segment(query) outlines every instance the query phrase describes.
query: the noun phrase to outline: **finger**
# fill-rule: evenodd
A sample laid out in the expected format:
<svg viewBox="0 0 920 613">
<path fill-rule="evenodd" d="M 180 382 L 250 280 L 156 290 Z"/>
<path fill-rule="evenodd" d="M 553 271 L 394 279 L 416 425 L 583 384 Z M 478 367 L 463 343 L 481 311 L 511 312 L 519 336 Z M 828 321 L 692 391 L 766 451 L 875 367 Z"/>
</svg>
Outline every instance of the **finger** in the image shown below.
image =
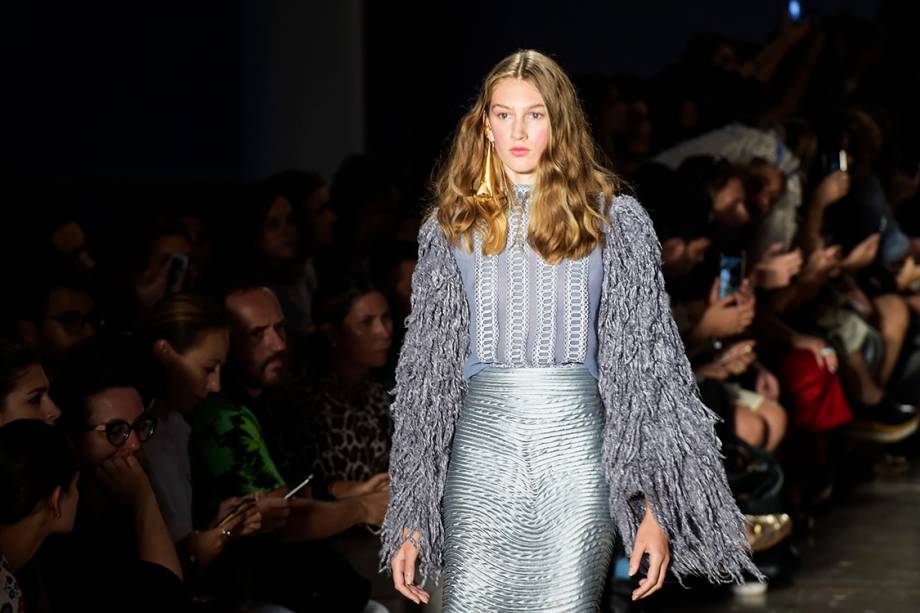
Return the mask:
<svg viewBox="0 0 920 613">
<path fill-rule="evenodd" d="M 659 579 L 657 583 L 649 593 L 651 593 L 658 590 L 662 587 L 665 580 L 669 563 L 669 556 L 666 554 L 663 559 Z"/>
<path fill-rule="evenodd" d="M 637 590 L 638 594 L 637 599 L 647 596 L 652 588 L 657 584 L 661 569 L 663 558 L 662 554 L 658 552 L 650 552 L 649 557 L 649 570 L 646 579 L 647 579 L 646 583 Z"/>
<path fill-rule="evenodd" d="M 719 298 L 720 280 L 718 276 L 716 276 L 711 286 L 709 294 L 709 304 L 716 304 L 720 302 Z"/>
<path fill-rule="evenodd" d="M 783 243 L 781 242 L 771 243 L 766 252 L 766 256 L 772 256 L 780 253 L 783 247 Z"/>
<path fill-rule="evenodd" d="M 406 588 L 404 577 L 403 568 L 404 563 L 401 557 L 397 556 L 392 560 L 391 564 L 393 575 L 394 586 L 396 590 L 408 598 L 412 599 L 410 592 Z"/>
<path fill-rule="evenodd" d="M 630 556 L 629 573 L 628 571 L 629 576 L 633 576 L 638 571 L 642 556 L 644 552 L 644 543 L 639 542 L 637 541 L 634 546 Z"/>
</svg>

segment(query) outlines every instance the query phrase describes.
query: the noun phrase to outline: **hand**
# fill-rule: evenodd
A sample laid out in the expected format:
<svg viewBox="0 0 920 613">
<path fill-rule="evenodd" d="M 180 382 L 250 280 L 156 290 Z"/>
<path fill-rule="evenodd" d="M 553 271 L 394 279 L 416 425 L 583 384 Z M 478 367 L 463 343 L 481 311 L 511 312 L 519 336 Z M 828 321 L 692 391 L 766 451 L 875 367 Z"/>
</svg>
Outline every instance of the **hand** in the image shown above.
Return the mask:
<svg viewBox="0 0 920 613">
<path fill-rule="evenodd" d="M 217 513 L 208 526 L 211 530 L 218 529 L 219 534 L 223 530 L 229 531 L 233 537 L 240 537 L 259 532 L 262 526 L 262 517 L 258 507 L 255 503 L 254 497 L 234 497 L 223 501 L 219 505 Z M 241 503 L 248 500 L 253 502 L 235 517 L 224 522 L 222 526 L 218 526 L 218 522 L 228 515 Z"/>
<path fill-rule="evenodd" d="M 766 368 L 758 364 L 755 385 L 755 391 L 766 398 L 773 401 L 778 401 L 780 393 L 780 385 L 776 376 Z"/>
<path fill-rule="evenodd" d="M 419 586 L 414 585 L 416 560 L 418 556 L 418 548 L 408 537 L 409 531 L 404 527 L 403 532 L 405 540 L 397 553 L 391 561 L 394 585 L 396 590 L 417 604 L 429 602 L 430 595 Z M 419 541 L 421 537 L 419 530 L 415 530 L 412 536 Z"/>
<path fill-rule="evenodd" d="M 838 170 L 829 175 L 822 180 L 817 187 L 812 197 L 814 205 L 822 208 L 837 202 L 848 194 L 850 185 L 849 176 L 847 172 Z"/>
<path fill-rule="evenodd" d="M 123 457 L 114 457 L 105 461 L 96 468 L 95 474 L 99 481 L 118 503 L 125 505 L 135 510 L 152 501 L 155 503 L 154 494 L 148 478 L 136 456 L 131 455 Z"/>
<path fill-rule="evenodd" d="M 668 538 L 665 532 L 656 521 L 647 503 L 645 516 L 637 531 L 636 540 L 630 558 L 629 575 L 632 576 L 638 571 L 643 554 L 649 554 L 649 566 L 647 576 L 639 581 L 639 587 L 631 593 L 633 601 L 644 598 L 662 587 L 670 560 Z"/>
<path fill-rule="evenodd" d="M 719 356 L 715 361 L 707 363 L 694 369 L 697 375 L 719 381 L 726 381 L 729 377 L 745 372 L 756 359 L 756 354 L 753 349 L 757 341 L 745 340 L 734 343 Z"/>
<path fill-rule="evenodd" d="M 809 254 L 807 261 L 802 271 L 800 278 L 803 282 L 812 283 L 820 283 L 832 275 L 835 269 L 839 269 L 840 259 L 840 245 L 833 245 L 829 247 L 823 247 L 816 249 Z"/>
<path fill-rule="evenodd" d="M 835 351 L 825 342 L 819 338 L 806 335 L 799 335 L 792 340 L 793 347 L 801 349 L 807 349 L 813 353 L 818 364 L 827 369 L 830 373 L 835 373 L 838 367 L 838 359 Z"/>
<path fill-rule="evenodd" d="M 754 318 L 756 302 L 753 296 L 743 291 L 720 298 L 718 297 L 720 282 L 717 277 L 712 286 L 710 294 L 710 302 L 697 325 L 697 333 L 703 338 L 716 337 L 729 337 L 739 334 L 750 325 Z"/>
<path fill-rule="evenodd" d="M 908 289 L 916 282 L 920 279 L 920 267 L 917 266 L 913 257 L 908 255 L 896 276 L 896 284 L 899 290 L 903 291 Z"/>
<path fill-rule="evenodd" d="M 878 250 L 881 234 L 877 232 L 871 234 L 853 248 L 840 263 L 840 266 L 849 271 L 853 272 L 870 265 L 875 259 Z"/>
<path fill-rule="evenodd" d="M 389 477 L 387 472 L 382 472 L 374 475 L 365 481 L 337 481 L 330 485 L 330 492 L 335 499 L 340 499 L 364 495 L 389 489 Z"/>
<path fill-rule="evenodd" d="M 801 250 L 796 249 L 784 254 L 781 253 L 782 243 L 774 243 L 767 251 L 761 259 L 755 266 L 753 277 L 754 285 L 768 289 L 775 289 L 788 286 L 793 276 L 801 270 L 803 261 Z"/>
<path fill-rule="evenodd" d="M 362 510 L 362 522 L 368 524 L 375 526 L 381 525 L 384 519 L 390 496 L 388 487 L 386 490 L 364 495 L 358 498 L 361 504 Z"/>
<path fill-rule="evenodd" d="M 266 494 L 261 492 L 255 492 L 254 497 L 257 511 L 260 513 L 261 523 L 260 533 L 268 533 L 285 527 L 291 512 L 290 501 L 283 498 L 283 496 L 279 493 Z"/>
</svg>

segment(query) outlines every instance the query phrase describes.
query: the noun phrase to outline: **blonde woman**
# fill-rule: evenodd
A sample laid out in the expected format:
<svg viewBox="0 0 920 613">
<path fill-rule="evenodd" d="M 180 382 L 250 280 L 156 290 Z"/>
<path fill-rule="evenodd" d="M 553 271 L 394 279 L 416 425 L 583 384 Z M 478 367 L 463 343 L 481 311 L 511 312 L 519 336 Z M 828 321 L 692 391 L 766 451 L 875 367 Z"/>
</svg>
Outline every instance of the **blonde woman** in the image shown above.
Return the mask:
<svg viewBox="0 0 920 613">
<path fill-rule="evenodd" d="M 660 270 L 660 246 L 646 212 L 633 198 L 620 194 L 617 180 L 601 166 L 573 86 L 556 62 L 536 51 L 520 51 L 502 60 L 488 75 L 473 106 L 462 119 L 450 149 L 433 181 L 434 204 L 420 231 L 419 261 L 412 280 L 412 309 L 398 363 L 392 412 L 395 426 L 390 463 L 391 497 L 382 532 L 381 570 L 390 569 L 396 589 L 415 602 L 429 602 L 426 579 L 443 577 L 444 611 L 590 611 L 598 608 L 617 530 L 630 553 L 630 574 L 643 572 L 632 598 L 644 598 L 660 588 L 669 569 L 678 576 L 701 573 L 713 581 L 741 581 L 744 572 L 761 577 L 750 559 L 741 516 L 728 488 L 713 427 L 716 416 L 703 405 L 669 308 Z"/>
</svg>

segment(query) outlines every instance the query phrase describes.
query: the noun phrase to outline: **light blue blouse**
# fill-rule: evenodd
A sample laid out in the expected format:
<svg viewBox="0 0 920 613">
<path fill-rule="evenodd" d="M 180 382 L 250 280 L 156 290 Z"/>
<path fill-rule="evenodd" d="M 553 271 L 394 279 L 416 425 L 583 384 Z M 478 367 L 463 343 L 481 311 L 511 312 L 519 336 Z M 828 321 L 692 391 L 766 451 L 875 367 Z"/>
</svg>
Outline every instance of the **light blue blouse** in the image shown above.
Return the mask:
<svg viewBox="0 0 920 613">
<path fill-rule="evenodd" d="M 602 279 L 601 246 L 579 260 L 565 259 L 551 266 L 526 241 L 532 191 L 530 185 L 513 185 L 514 197 L 509 218 L 508 239 L 504 250 L 496 255 L 482 255 L 482 234 L 475 232 L 473 253 L 467 253 L 463 246 L 452 245 L 452 252 L 460 270 L 469 306 L 470 320 L 470 352 L 464 363 L 464 376 L 467 380 L 487 365 L 510 367 L 537 367 L 577 363 L 582 365 L 597 379 L 597 315 Z"/>
</svg>

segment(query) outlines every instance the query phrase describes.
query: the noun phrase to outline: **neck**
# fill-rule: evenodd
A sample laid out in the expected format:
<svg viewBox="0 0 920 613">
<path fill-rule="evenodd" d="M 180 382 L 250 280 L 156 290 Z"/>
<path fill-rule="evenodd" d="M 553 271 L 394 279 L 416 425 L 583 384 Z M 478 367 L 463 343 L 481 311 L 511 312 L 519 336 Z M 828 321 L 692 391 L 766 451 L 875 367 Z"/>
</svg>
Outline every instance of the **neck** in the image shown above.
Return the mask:
<svg viewBox="0 0 920 613">
<path fill-rule="evenodd" d="M 369 369 L 360 365 L 356 365 L 352 362 L 336 356 L 333 360 L 333 369 L 347 388 L 360 383 L 369 373 Z"/>
<path fill-rule="evenodd" d="M 11 570 L 15 572 L 31 559 L 48 535 L 48 530 L 38 513 L 34 513 L 16 524 L 0 527 L 0 552 L 6 558 Z"/>
</svg>

